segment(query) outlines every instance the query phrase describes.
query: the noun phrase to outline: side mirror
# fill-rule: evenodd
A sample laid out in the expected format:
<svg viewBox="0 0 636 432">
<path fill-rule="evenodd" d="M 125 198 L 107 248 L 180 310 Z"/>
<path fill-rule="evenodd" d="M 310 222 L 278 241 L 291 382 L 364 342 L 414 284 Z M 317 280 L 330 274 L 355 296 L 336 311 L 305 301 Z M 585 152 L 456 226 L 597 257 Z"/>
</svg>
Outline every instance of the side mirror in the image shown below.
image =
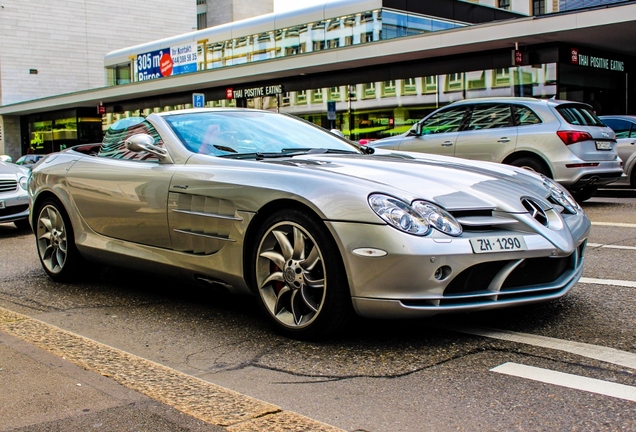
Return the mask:
<svg viewBox="0 0 636 432">
<path fill-rule="evenodd" d="M 160 159 L 167 158 L 167 152 L 166 150 L 155 145 L 155 141 L 153 137 L 147 134 L 135 134 L 128 138 L 125 142 L 126 148 L 131 151 L 136 152 L 140 152 L 144 151 L 152 154 L 156 156 Z"/>
<path fill-rule="evenodd" d="M 422 124 L 419 122 L 418 122 L 409 130 L 408 135 L 409 136 L 421 136 L 422 134 Z"/>
</svg>

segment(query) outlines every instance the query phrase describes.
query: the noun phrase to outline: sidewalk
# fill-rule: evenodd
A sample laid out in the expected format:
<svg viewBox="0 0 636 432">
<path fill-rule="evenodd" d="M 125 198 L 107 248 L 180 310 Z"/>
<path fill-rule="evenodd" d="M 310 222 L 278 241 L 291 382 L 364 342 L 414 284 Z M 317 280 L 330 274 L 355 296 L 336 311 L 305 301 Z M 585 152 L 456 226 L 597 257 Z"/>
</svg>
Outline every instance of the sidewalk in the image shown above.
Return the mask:
<svg viewBox="0 0 636 432">
<path fill-rule="evenodd" d="M 83 369 L 68 361 L 0 330 L 0 431 L 90 431 L 179 431 L 208 432 L 225 431 L 222 427 L 210 425 L 180 412 L 175 409 L 125 387 L 106 377 Z"/>
<path fill-rule="evenodd" d="M 234 432 L 287 431 L 336 432 L 342 430 L 331 426 L 174 369 L 32 318 L 0 307 L 0 431 L 60 431 L 77 430 L 132 431 Z"/>
</svg>

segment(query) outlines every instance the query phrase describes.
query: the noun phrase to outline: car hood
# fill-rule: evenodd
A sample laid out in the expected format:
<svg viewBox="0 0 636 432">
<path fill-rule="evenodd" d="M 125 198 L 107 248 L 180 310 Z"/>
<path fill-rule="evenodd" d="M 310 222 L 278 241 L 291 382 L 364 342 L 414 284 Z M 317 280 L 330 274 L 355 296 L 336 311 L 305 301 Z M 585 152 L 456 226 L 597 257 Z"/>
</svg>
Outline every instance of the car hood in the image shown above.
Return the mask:
<svg viewBox="0 0 636 432">
<path fill-rule="evenodd" d="M 367 188 L 372 192 L 394 193 L 403 199 L 426 199 L 436 203 L 449 210 L 457 210 L 475 208 L 497 208 L 504 211 L 517 212 L 526 212 L 519 199 L 527 195 L 544 201 L 549 206 L 546 197 L 550 194 L 541 177 L 528 171 L 506 165 L 485 162 L 469 161 L 458 158 L 415 153 L 395 152 L 377 150 L 375 155 L 302 156 L 279 162 L 322 172 L 326 175 L 346 176 L 348 182 L 358 182 L 358 187 Z"/>
<path fill-rule="evenodd" d="M 20 166 L 10 163 L 0 162 L 0 176 L 3 176 L 5 178 L 9 178 L 9 177 L 18 179 L 21 177 L 28 175 L 28 170 Z"/>
</svg>

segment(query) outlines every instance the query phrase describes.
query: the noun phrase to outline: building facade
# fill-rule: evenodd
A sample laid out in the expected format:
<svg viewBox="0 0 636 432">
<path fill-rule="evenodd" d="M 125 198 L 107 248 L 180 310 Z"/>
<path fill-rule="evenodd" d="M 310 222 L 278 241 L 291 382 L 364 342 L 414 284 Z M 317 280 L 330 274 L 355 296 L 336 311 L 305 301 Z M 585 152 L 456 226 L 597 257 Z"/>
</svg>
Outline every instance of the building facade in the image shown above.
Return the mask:
<svg viewBox="0 0 636 432">
<path fill-rule="evenodd" d="M 105 82 L 104 57 L 108 52 L 121 47 L 142 43 L 196 29 L 196 6 L 193 0 L 155 0 L 151 9 L 146 2 L 128 2 L 124 4 L 111 0 L 66 0 L 52 2 L 48 0 L 32 0 L 26 1 L 8 0 L 2 2 L 0 9 L 0 105 L 5 106 L 30 100 L 103 87 Z M 55 130 L 60 135 L 75 136 L 79 133 L 90 136 L 101 133 L 101 119 L 93 109 L 86 111 L 72 110 L 60 116 Z M 5 143 L 19 141 L 19 119 L 14 118 L 4 119 L 0 116 L 0 154 L 7 153 L 16 158 L 22 150 L 13 146 L 5 147 Z M 77 130 L 77 121 L 87 123 Z"/>
<path fill-rule="evenodd" d="M 231 22 L 238 21 L 274 12 L 273 0 L 196 0 L 197 12 L 197 28 L 202 29 L 219 25 Z"/>
<path fill-rule="evenodd" d="M 339 128 L 352 139 L 375 139 L 405 131 L 432 110 L 459 99 L 488 96 L 523 96 L 568 99 L 590 103 L 601 113 L 630 113 L 636 110 L 632 72 L 636 51 L 626 42 L 636 36 L 636 1 L 600 9 L 550 14 L 534 17 L 462 1 L 442 0 L 423 2 L 403 0 L 340 0 L 297 11 L 267 15 L 116 50 L 103 57 L 109 86 L 85 94 L 63 95 L 10 108 L 0 106 L 0 112 L 20 124 L 21 136 L 20 152 L 40 137 L 37 122 L 70 108 L 102 109 L 101 125 L 103 129 L 121 118 L 196 106 L 219 107 L 253 107 L 292 113 L 327 128 Z M 38 146 L 41 152 L 55 151 L 76 143 L 54 134 Z"/>
</svg>

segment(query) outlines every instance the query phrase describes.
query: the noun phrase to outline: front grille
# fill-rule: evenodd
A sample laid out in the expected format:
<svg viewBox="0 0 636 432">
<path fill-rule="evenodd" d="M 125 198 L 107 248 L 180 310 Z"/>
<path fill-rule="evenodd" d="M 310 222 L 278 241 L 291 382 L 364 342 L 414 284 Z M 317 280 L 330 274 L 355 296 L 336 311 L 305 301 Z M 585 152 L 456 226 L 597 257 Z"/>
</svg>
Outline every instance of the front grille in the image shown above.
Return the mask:
<svg viewBox="0 0 636 432">
<path fill-rule="evenodd" d="M 7 207 L 3 209 L 0 209 L 0 217 L 4 216 L 8 216 L 21 213 L 27 210 L 28 208 L 28 204 L 26 205 L 20 205 Z"/>
<path fill-rule="evenodd" d="M 573 256 L 554 258 L 544 257 L 526 259 L 513 270 L 503 283 L 501 291 L 516 289 L 536 285 L 544 285 L 554 282 L 565 273 L 568 268 L 572 268 Z M 491 282 L 507 264 L 514 262 L 513 260 L 504 260 L 477 264 L 466 269 L 453 279 L 444 292 L 444 296 L 461 294 L 476 293 L 487 290 Z"/>
<path fill-rule="evenodd" d="M 571 257 L 553 258 L 546 257 L 542 258 L 527 259 L 518 266 L 515 269 L 507 278 L 502 287 L 502 291 L 509 289 L 531 285 L 546 284 L 553 282 L 559 278 L 568 268 L 571 262 Z"/>
<path fill-rule="evenodd" d="M 509 262 L 507 261 L 492 261 L 494 262 L 479 263 L 465 270 L 455 277 L 451 283 L 449 284 L 444 292 L 445 295 L 460 294 L 486 290 L 494 276 L 499 273 L 504 266 Z"/>
<path fill-rule="evenodd" d="M 0 192 L 11 192 L 16 190 L 18 185 L 17 181 L 16 180 L 12 180 L 0 179 Z"/>
</svg>

